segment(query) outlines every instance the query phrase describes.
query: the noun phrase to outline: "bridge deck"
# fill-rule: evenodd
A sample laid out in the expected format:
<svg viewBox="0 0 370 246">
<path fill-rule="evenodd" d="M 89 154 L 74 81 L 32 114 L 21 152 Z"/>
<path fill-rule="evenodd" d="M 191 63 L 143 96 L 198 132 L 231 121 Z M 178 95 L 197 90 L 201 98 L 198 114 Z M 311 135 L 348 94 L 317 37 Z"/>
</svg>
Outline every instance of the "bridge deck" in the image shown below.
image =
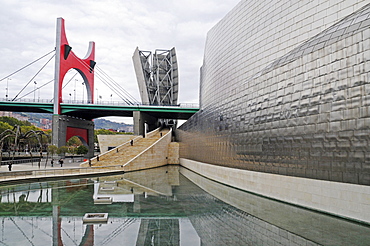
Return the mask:
<svg viewBox="0 0 370 246">
<path fill-rule="evenodd" d="M 68 104 L 65 103 L 61 104 L 61 114 L 73 116 L 89 120 L 96 118 L 108 116 L 115 116 L 132 117 L 134 111 L 144 112 L 156 118 L 171 119 L 179 119 L 186 120 L 199 110 L 199 108 L 193 106 L 189 107 L 175 106 L 163 106 L 143 105 L 139 104 L 135 105 L 114 105 L 92 104 Z M 53 114 L 53 103 L 39 102 L 5 101 L 0 101 L 0 111 L 23 112 L 46 113 Z"/>
</svg>

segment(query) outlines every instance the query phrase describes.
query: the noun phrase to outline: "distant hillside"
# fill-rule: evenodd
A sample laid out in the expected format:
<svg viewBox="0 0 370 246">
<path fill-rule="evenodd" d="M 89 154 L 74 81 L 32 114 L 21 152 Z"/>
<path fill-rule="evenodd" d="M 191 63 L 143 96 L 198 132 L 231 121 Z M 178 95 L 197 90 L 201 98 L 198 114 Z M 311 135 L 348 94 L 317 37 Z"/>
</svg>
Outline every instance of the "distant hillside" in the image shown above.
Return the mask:
<svg viewBox="0 0 370 246">
<path fill-rule="evenodd" d="M 20 113 L 17 113 L 23 116 L 25 116 L 31 119 L 39 120 L 39 119 L 43 118 L 47 119 L 52 120 L 52 114 L 44 113 L 35 113 L 24 112 Z M 16 113 L 15 111 L 14 113 Z"/>
<path fill-rule="evenodd" d="M 128 132 L 132 132 L 133 125 L 122 123 L 113 122 L 105 119 L 95 119 L 94 122 L 95 125 L 95 129 L 111 129 L 115 130 Z"/>
<path fill-rule="evenodd" d="M 110 129 L 127 132 L 132 132 L 133 130 L 133 125 L 131 124 L 119 123 L 108 120 L 102 119 L 94 119 L 95 129 Z M 48 119 L 51 123 L 52 118 L 52 114 L 42 113 L 29 113 L 25 112 L 21 113 L 14 112 L 13 114 L 17 114 L 22 116 L 23 117 L 28 117 L 28 121 L 38 127 L 41 127 L 41 119 Z"/>
</svg>

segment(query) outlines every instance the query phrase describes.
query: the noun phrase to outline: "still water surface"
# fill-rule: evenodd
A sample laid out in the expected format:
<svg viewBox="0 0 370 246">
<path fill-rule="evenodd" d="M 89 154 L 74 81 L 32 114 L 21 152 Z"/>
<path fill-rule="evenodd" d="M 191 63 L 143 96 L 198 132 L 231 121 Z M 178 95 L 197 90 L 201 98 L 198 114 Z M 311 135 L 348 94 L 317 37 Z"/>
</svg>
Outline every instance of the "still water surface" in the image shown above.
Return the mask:
<svg viewBox="0 0 370 246">
<path fill-rule="evenodd" d="M 167 166 L 159 168 L 117 175 L 14 185 L 0 186 L 1 197 L 0 210 L 0 245 L 172 245 L 208 245 L 212 246 L 217 245 L 370 245 L 370 227 L 345 220 L 278 202 L 235 189 L 207 179 L 186 169 L 174 166 Z M 83 222 L 83 217 L 88 213 L 108 213 L 108 222 Z"/>
</svg>

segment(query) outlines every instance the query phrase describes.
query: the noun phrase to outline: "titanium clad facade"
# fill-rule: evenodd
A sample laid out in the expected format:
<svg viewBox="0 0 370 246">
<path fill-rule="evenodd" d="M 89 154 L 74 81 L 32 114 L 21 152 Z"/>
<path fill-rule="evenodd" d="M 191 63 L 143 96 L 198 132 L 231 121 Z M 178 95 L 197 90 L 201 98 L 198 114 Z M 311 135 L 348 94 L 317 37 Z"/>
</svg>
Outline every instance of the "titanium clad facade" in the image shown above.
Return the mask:
<svg viewBox="0 0 370 246">
<path fill-rule="evenodd" d="M 176 133 L 181 144 L 180 157 L 212 164 L 261 172 L 366 185 L 370 185 L 370 8 L 369 1 L 264 1 L 250 0 L 241 2 L 208 33 L 201 72 L 200 95 L 201 110 L 183 125 Z"/>
</svg>

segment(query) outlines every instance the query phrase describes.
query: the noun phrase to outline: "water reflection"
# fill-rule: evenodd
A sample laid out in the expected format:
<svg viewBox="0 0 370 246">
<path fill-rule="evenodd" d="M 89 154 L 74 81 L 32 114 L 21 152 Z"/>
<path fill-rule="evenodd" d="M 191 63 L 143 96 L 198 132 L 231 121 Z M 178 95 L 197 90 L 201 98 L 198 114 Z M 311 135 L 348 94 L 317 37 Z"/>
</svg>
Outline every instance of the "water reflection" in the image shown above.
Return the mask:
<svg viewBox="0 0 370 246">
<path fill-rule="evenodd" d="M 159 168 L 119 175 L 48 182 L 1 186 L 0 209 L 0 245 L 207 245 L 366 245 L 370 240 L 370 228 L 365 226 L 263 198 L 211 181 L 186 169 L 173 166 Z M 106 223 L 83 222 L 82 218 L 87 213 L 108 213 L 109 217 Z"/>
</svg>

